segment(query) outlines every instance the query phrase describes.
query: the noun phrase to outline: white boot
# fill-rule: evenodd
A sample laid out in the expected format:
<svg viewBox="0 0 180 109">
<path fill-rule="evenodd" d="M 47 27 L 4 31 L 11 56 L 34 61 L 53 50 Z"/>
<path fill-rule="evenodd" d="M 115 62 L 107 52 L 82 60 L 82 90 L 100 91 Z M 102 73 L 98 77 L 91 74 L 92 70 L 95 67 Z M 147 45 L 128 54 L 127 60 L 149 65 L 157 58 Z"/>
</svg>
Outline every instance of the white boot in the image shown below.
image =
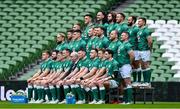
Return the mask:
<svg viewBox="0 0 180 109">
<path fill-rule="evenodd" d="M 93 104 L 97 103 L 96 99 L 95 101 L 94 99 L 93 101 L 88 104 Z"/>
<path fill-rule="evenodd" d="M 96 103 L 94 104 L 105 104 L 105 101 L 101 100 Z"/>
</svg>

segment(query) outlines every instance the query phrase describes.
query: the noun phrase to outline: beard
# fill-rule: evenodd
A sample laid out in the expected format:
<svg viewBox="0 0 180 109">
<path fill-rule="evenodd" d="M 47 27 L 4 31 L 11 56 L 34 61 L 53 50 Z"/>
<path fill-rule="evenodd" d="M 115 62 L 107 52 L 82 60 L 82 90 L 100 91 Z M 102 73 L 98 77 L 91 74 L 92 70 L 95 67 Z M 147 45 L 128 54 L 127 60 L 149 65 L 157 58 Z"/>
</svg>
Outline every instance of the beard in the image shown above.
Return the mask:
<svg viewBox="0 0 180 109">
<path fill-rule="evenodd" d="M 108 22 L 110 23 L 114 20 L 111 19 L 109 19 Z"/>
<path fill-rule="evenodd" d="M 132 26 L 133 25 L 132 21 L 131 23 L 128 23 L 128 26 Z"/>
</svg>

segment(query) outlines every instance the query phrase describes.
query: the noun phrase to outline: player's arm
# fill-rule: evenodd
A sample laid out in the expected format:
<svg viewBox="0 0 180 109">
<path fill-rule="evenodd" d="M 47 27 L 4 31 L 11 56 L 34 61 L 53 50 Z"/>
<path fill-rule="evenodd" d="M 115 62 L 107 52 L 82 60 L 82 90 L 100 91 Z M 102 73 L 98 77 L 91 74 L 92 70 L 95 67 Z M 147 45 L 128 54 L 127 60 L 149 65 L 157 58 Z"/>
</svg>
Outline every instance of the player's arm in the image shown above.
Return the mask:
<svg viewBox="0 0 180 109">
<path fill-rule="evenodd" d="M 86 74 L 81 78 L 86 79 L 87 79 L 94 75 L 98 69 L 96 68 L 98 67 L 93 67 L 90 71 L 90 72 Z"/>
<path fill-rule="evenodd" d="M 80 74 L 76 75 L 76 77 L 74 78 L 78 79 L 88 73 L 88 68 L 86 66 L 81 72 L 77 72 Z"/>
<path fill-rule="evenodd" d="M 76 67 L 74 71 L 73 71 L 66 77 L 63 79 L 69 79 L 75 75 L 75 74 L 80 70 Z"/>
<path fill-rule="evenodd" d="M 150 48 L 151 51 L 152 49 L 152 38 L 153 37 L 149 36 L 147 37 L 148 45 Z"/>
<path fill-rule="evenodd" d="M 135 58 L 133 50 L 131 50 L 128 52 L 130 58 L 130 62 L 132 66 L 132 62 L 133 62 Z"/>
<path fill-rule="evenodd" d="M 47 76 L 50 71 L 50 69 L 44 69 L 46 70 L 42 72 L 37 79 L 40 79 L 46 76 Z"/>
<path fill-rule="evenodd" d="M 94 80 L 104 75 L 106 70 L 104 66 L 103 68 L 99 69 L 95 75 L 90 78 L 90 79 Z"/>
<path fill-rule="evenodd" d="M 33 77 L 32 77 L 26 81 L 30 82 L 29 81 L 34 79 L 38 77 L 40 75 L 41 71 L 40 68 L 37 72 L 37 73 L 34 74 Z"/>
</svg>

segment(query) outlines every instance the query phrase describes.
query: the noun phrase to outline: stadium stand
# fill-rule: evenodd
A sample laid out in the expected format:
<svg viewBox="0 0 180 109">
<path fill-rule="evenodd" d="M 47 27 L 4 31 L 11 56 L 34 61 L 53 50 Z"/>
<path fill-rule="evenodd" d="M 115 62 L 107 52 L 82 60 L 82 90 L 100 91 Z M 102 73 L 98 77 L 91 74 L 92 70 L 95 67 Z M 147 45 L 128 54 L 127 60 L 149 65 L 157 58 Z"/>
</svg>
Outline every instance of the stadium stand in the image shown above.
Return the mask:
<svg viewBox="0 0 180 109">
<path fill-rule="evenodd" d="M 13 1 L 15 0 L 0 0 L 0 27 L 1 25 L 0 32 L 0 51 L 1 55 L 0 62 L 0 80 L 7 80 L 11 76 L 15 75 L 24 68 L 30 64 L 34 62 L 39 58 L 42 51 L 46 49 L 51 49 L 55 47 L 54 38 L 55 35 L 60 32 L 66 32 L 67 29 L 71 28 L 73 24 L 79 21 L 81 22 L 83 19 L 83 15 L 90 12 L 93 16 L 98 10 L 106 9 L 113 4 L 117 0 L 110 0 L 104 1 L 106 0 L 90 1 L 86 0 L 86 1 L 79 0 L 75 1 L 57 0 L 35 0 L 31 1 L 21 0 Z"/>
<path fill-rule="evenodd" d="M 151 64 L 151 69 L 153 69 L 152 76 L 152 81 L 177 81 L 176 77 L 179 77 L 179 49 L 179 36 L 180 12 L 179 7 L 180 1 L 176 0 L 171 1 L 165 0 L 149 0 L 151 1 L 145 0 L 137 0 L 132 4 L 131 4 L 126 8 L 123 11 L 127 16 L 132 15 L 139 16 L 143 16 L 147 18 L 148 19 L 147 23 L 149 26 L 154 32 L 152 34 L 154 42 L 153 43 L 153 51 L 151 59 L 152 63 Z"/>
</svg>

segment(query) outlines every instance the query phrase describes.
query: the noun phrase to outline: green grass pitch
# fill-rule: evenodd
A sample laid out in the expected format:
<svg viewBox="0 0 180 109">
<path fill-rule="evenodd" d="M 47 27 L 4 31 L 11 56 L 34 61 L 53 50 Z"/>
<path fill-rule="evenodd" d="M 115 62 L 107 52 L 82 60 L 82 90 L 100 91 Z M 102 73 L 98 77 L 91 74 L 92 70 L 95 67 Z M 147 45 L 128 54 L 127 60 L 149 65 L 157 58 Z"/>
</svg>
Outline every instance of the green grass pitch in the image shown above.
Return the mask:
<svg viewBox="0 0 180 109">
<path fill-rule="evenodd" d="M 121 104 L 110 104 L 94 105 L 85 104 L 81 105 L 72 105 L 62 104 L 64 105 L 60 104 L 15 104 L 8 102 L 0 102 L 0 109 L 47 109 L 45 108 L 50 109 L 62 109 L 60 108 L 65 109 L 153 109 L 151 108 L 156 109 L 180 109 L 180 102 L 156 102 L 153 104 L 152 105 L 149 101 L 147 104 L 143 104 L 142 102 L 140 103 L 127 105 Z"/>
</svg>

